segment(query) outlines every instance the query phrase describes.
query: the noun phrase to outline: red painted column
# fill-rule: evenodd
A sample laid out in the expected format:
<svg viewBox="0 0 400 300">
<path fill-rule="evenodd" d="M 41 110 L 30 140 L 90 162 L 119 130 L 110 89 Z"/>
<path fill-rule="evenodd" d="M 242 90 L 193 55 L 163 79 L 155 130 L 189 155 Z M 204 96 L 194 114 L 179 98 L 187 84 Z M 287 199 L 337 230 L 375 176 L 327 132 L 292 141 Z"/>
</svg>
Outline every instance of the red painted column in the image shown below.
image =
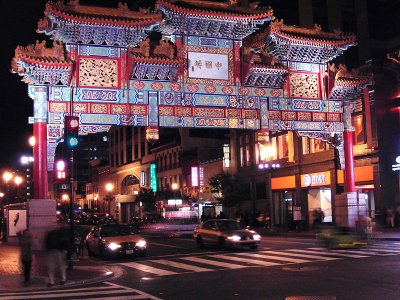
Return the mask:
<svg viewBox="0 0 400 300">
<path fill-rule="evenodd" d="M 33 131 L 35 139 L 35 144 L 33 148 L 34 161 L 33 168 L 33 185 L 34 183 L 33 199 L 48 199 L 48 189 L 47 166 L 47 103 L 48 91 L 46 86 L 29 86 L 29 92 L 30 96 L 34 101 L 34 120 Z"/>
<path fill-rule="evenodd" d="M 47 148 L 46 137 L 47 127 L 46 123 L 35 123 L 33 127 L 34 131 L 35 142 L 34 151 L 34 166 L 33 170 L 34 188 L 34 199 L 47 199 L 48 184 L 47 179 Z"/>
<path fill-rule="evenodd" d="M 353 145 L 353 136 L 352 131 L 344 131 L 344 151 L 345 161 L 344 180 L 344 184 L 345 192 L 355 192 L 355 187 L 354 166 Z"/>
</svg>

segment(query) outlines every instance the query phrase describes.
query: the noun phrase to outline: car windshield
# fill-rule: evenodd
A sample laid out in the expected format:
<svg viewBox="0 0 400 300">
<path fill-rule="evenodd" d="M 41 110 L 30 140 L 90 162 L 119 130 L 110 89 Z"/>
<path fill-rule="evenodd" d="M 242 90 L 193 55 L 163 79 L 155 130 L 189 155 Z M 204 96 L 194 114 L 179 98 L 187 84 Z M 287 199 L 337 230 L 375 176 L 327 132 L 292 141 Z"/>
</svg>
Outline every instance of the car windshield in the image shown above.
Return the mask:
<svg viewBox="0 0 400 300">
<path fill-rule="evenodd" d="M 242 229 L 242 228 L 239 222 L 237 222 L 234 220 L 229 220 L 227 221 L 217 221 L 217 225 L 219 229 L 219 230 L 223 231 L 227 231 L 236 230 Z"/>
<path fill-rule="evenodd" d="M 131 235 L 135 234 L 134 230 L 129 226 L 106 226 L 101 229 L 101 236 L 105 236 L 103 237 L 110 236 L 116 236 L 127 235 Z"/>
</svg>

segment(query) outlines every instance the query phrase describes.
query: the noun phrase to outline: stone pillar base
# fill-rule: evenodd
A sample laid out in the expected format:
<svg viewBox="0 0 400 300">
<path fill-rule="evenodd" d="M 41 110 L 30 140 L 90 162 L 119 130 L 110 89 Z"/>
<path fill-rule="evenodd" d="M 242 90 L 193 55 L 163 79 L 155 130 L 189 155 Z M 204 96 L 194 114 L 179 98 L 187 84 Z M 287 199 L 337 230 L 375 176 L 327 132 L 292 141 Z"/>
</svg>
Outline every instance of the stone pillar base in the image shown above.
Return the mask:
<svg viewBox="0 0 400 300">
<path fill-rule="evenodd" d="M 359 219 L 367 217 L 366 195 L 361 193 L 349 192 L 335 195 L 335 208 L 336 226 L 342 226 L 352 228 L 356 228 L 356 223 Z"/>
<path fill-rule="evenodd" d="M 33 241 L 32 245 L 34 250 L 41 250 L 45 249 L 44 241 L 47 232 L 52 228 L 57 227 L 56 208 L 56 201 L 48 199 L 34 199 L 27 202 L 28 218 L 28 226 L 33 236 Z"/>
</svg>

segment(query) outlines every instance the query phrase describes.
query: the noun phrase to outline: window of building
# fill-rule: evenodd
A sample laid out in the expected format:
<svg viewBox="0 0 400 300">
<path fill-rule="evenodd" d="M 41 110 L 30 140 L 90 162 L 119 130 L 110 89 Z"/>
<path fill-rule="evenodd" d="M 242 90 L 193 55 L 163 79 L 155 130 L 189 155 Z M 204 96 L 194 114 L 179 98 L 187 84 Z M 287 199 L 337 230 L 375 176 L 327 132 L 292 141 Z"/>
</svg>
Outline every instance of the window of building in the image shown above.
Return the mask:
<svg viewBox="0 0 400 300">
<path fill-rule="evenodd" d="M 330 149 L 329 144 L 319 139 L 308 138 L 306 137 L 302 137 L 302 153 L 305 154 L 315 153 L 325 151 Z"/>
<path fill-rule="evenodd" d="M 352 116 L 352 125 L 354 128 L 353 137 L 353 141 L 355 145 L 358 145 L 363 144 L 366 142 L 365 137 L 365 132 L 364 128 L 363 115 Z"/>
<path fill-rule="evenodd" d="M 122 180 L 121 185 L 121 194 L 127 194 L 129 191 L 129 187 L 134 185 L 138 185 L 139 184 L 139 180 L 136 176 L 132 175 L 128 175 Z"/>
<path fill-rule="evenodd" d="M 239 136 L 239 152 L 240 166 L 242 167 L 251 165 L 251 155 L 250 150 L 251 152 L 250 142 L 250 138 L 249 133 L 243 133 L 243 134 Z"/>
</svg>

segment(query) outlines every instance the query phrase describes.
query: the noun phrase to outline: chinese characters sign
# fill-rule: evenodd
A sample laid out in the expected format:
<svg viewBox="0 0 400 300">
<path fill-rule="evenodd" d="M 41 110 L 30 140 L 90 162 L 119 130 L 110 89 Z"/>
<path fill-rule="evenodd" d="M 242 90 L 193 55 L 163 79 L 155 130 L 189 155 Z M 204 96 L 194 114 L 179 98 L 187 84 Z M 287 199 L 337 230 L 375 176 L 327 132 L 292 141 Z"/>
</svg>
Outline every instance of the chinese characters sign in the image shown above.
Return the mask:
<svg viewBox="0 0 400 300">
<path fill-rule="evenodd" d="M 212 79 L 215 80 L 228 80 L 229 60 L 227 54 L 210 53 L 194 52 L 188 52 L 188 77 L 191 78 Z"/>
</svg>

